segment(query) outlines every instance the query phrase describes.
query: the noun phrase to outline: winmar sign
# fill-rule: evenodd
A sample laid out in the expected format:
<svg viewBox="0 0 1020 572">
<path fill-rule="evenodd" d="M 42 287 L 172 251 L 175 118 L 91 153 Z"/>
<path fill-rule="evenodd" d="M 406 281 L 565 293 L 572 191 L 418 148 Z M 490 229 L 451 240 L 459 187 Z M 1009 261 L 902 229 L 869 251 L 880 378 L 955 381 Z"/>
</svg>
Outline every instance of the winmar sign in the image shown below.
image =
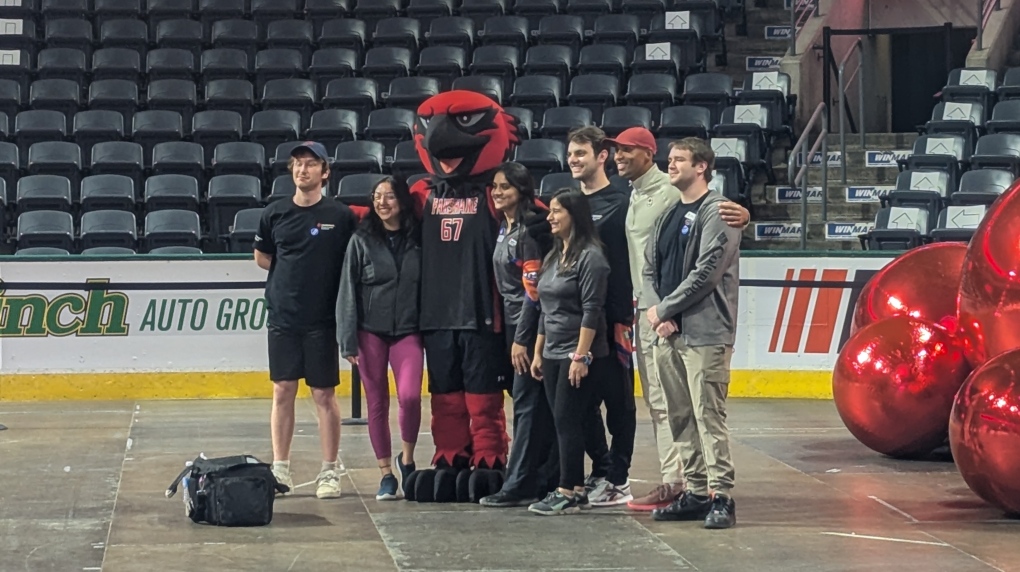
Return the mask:
<svg viewBox="0 0 1020 572">
<path fill-rule="evenodd" d="M 150 297 L 138 291 L 127 293 L 105 289 L 110 279 L 88 279 L 82 292 L 64 292 L 49 296 L 38 293 L 8 295 L 0 282 L 0 337 L 21 338 L 80 336 L 108 337 L 134 335 L 259 331 L 266 327 L 267 309 L 264 298 L 240 296 L 237 290 L 227 290 L 204 297 L 193 291 L 178 297 Z"/>
<path fill-rule="evenodd" d="M 91 289 L 84 295 L 72 292 L 60 294 L 51 298 L 38 294 L 11 296 L 6 294 L 6 290 L 0 282 L 0 337 L 93 336 L 127 336 L 130 328 L 126 322 L 129 303 L 128 295 L 121 292 L 111 292 L 104 289 Z M 88 285 L 109 283 L 108 279 L 87 280 Z"/>
</svg>

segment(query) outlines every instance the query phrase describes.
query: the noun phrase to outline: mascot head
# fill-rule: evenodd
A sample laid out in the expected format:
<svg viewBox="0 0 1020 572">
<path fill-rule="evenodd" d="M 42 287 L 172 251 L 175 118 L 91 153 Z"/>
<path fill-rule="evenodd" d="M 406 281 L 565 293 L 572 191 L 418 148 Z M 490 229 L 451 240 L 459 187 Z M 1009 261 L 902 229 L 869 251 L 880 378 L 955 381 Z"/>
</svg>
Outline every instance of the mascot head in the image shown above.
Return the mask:
<svg viewBox="0 0 1020 572">
<path fill-rule="evenodd" d="M 517 120 L 484 94 L 463 90 L 455 90 L 442 93 L 425 100 L 418 108 L 418 120 L 414 127 L 414 138 L 418 153 L 427 171 L 435 178 L 451 182 L 487 175 L 509 157 L 514 146 L 520 142 L 517 132 Z"/>
</svg>

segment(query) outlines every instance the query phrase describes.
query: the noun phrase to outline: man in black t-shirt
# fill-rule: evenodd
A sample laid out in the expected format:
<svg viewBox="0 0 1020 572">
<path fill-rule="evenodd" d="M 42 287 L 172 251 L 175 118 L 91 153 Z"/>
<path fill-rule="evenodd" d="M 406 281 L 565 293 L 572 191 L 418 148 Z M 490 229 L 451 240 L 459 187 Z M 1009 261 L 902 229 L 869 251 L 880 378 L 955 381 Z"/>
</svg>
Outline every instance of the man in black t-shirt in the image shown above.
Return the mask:
<svg viewBox="0 0 1020 572">
<path fill-rule="evenodd" d="M 589 126 L 573 130 L 568 136 L 567 162 L 574 179 L 579 181 L 582 192 L 586 195 L 605 255 L 610 265 L 605 311 L 612 352 L 604 367 L 613 374 L 599 378 L 600 387 L 596 387 L 594 407 L 585 417 L 585 449 L 593 461 L 592 471 L 588 479 L 589 499 L 593 506 L 611 506 L 624 504 L 633 499 L 629 478 L 636 428 L 636 413 L 631 335 L 634 311 L 632 283 L 629 268 L 628 249 L 625 224 L 630 198 L 629 190 L 624 186 L 612 184 L 606 175 L 605 164 L 610 154 L 605 145 L 606 134 L 597 127 Z M 606 441 L 605 432 L 607 426 L 612 437 L 611 447 Z M 603 403 L 606 408 L 606 422 L 604 427 L 601 412 Z"/>
<path fill-rule="evenodd" d="M 340 431 L 340 414 L 334 390 L 339 383 L 339 352 L 335 337 L 335 309 L 344 257 L 355 226 L 356 219 L 348 206 L 325 197 L 322 190 L 329 177 L 329 156 L 324 146 L 314 142 L 306 142 L 292 150 L 289 166 L 296 188 L 293 199 L 273 202 L 264 210 L 255 242 L 255 260 L 261 268 L 268 270 L 265 295 L 268 309 L 267 325 L 270 378 L 274 383 L 273 406 L 271 420 L 274 462 L 272 471 L 279 482 L 293 488 L 290 466 L 290 448 L 294 433 L 295 403 L 299 379 L 304 378 L 317 406 L 323 461 L 317 480 L 317 498 L 339 498 L 338 454 Z"/>
</svg>

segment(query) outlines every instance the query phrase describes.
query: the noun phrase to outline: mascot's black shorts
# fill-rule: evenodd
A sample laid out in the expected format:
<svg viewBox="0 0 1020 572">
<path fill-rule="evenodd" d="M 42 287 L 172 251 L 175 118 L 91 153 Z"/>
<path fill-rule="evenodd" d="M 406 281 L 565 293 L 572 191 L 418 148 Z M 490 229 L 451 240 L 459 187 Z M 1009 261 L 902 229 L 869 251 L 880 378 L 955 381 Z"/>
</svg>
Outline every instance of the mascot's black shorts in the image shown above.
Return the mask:
<svg viewBox="0 0 1020 572">
<path fill-rule="evenodd" d="M 466 330 L 442 330 L 422 333 L 428 371 L 428 388 L 430 393 L 443 394 L 463 391 L 474 394 L 499 393 L 511 384 L 513 372 L 503 334 Z"/>
</svg>

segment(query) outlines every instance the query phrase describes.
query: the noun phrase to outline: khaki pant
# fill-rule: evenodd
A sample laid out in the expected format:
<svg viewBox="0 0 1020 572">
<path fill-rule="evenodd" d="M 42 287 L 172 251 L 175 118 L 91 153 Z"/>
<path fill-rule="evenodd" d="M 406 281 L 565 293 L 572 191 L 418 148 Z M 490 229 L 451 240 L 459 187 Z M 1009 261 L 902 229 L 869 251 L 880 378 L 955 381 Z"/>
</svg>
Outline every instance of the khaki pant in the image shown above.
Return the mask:
<svg viewBox="0 0 1020 572">
<path fill-rule="evenodd" d="M 663 482 L 668 484 L 684 482 L 679 450 L 676 445 L 671 428 L 672 423 L 667 417 L 668 408 L 665 394 L 659 380 L 653 360 L 653 345 L 658 337 L 648 323 L 645 315 L 647 310 L 639 310 L 635 318 L 635 350 L 640 381 L 645 402 L 648 406 L 653 427 L 653 433 L 658 453 Z M 650 363 L 654 367 L 647 367 Z"/>
<path fill-rule="evenodd" d="M 731 459 L 728 430 L 726 423 L 726 402 L 730 377 L 730 363 L 733 351 L 732 346 L 719 345 L 699 347 L 689 347 L 681 340 L 681 336 L 675 335 L 667 339 L 659 339 L 654 346 L 654 364 L 666 398 L 672 435 L 680 452 L 687 488 L 694 494 L 707 495 L 710 488 L 717 493 L 729 494 L 734 485 L 735 472 Z"/>
</svg>

